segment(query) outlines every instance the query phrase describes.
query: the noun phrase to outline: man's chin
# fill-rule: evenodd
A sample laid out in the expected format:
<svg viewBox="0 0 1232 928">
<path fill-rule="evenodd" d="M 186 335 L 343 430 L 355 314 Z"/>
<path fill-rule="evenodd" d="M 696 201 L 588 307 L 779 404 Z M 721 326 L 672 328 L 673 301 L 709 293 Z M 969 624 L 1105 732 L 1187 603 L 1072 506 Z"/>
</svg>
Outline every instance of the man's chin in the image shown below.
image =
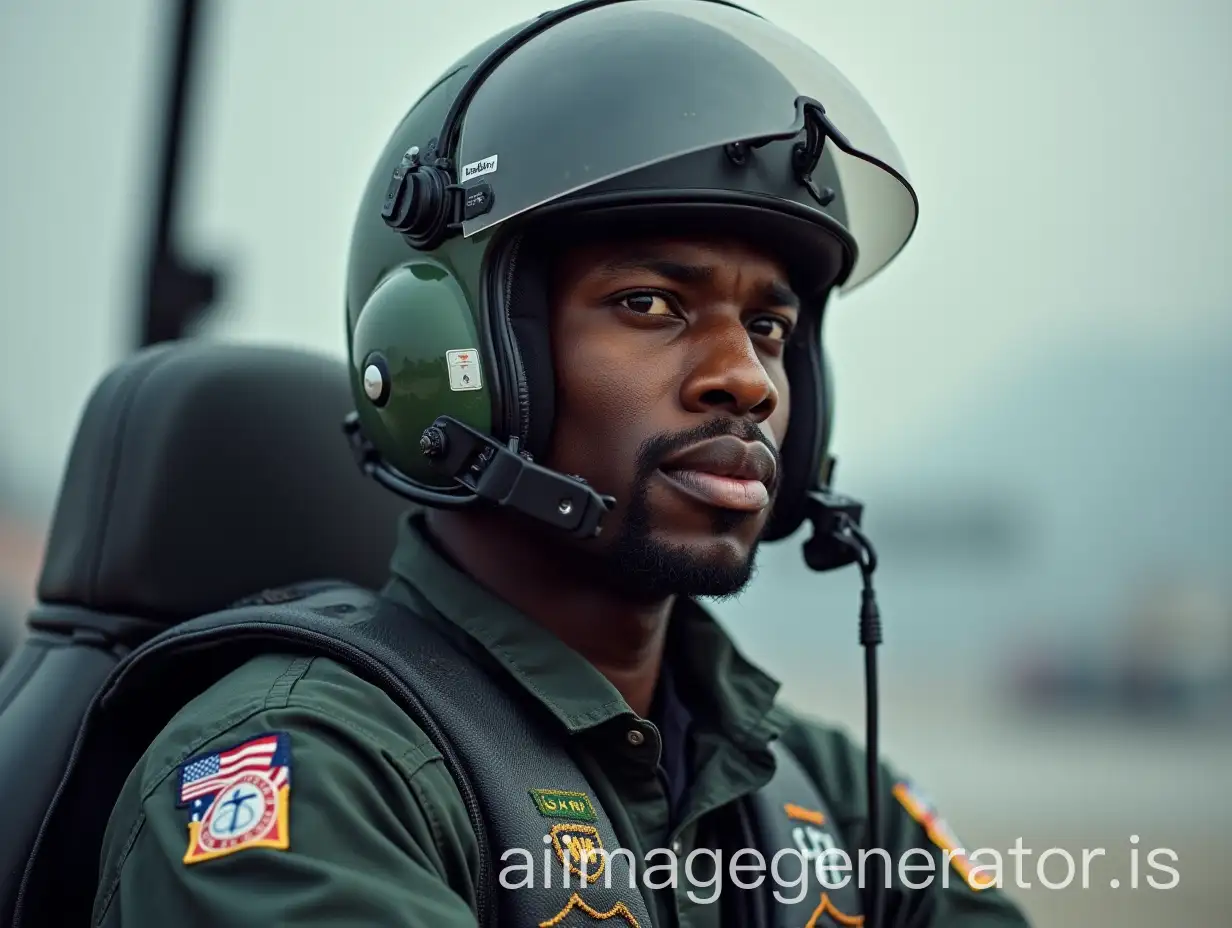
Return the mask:
<svg viewBox="0 0 1232 928">
<path fill-rule="evenodd" d="M 747 586 L 755 571 L 756 544 L 748 546 L 728 535 L 685 541 L 664 539 L 656 536 L 643 536 L 639 543 L 622 545 L 613 552 L 617 578 L 627 591 L 650 597 L 680 596 L 725 598 L 738 594 Z"/>
<path fill-rule="evenodd" d="M 602 554 L 603 571 L 622 595 L 651 599 L 678 596 L 725 598 L 741 592 L 753 577 L 756 552 L 770 511 L 736 511 L 703 504 L 677 491 L 652 474 L 639 480 L 630 491 L 628 508 Z"/>
</svg>

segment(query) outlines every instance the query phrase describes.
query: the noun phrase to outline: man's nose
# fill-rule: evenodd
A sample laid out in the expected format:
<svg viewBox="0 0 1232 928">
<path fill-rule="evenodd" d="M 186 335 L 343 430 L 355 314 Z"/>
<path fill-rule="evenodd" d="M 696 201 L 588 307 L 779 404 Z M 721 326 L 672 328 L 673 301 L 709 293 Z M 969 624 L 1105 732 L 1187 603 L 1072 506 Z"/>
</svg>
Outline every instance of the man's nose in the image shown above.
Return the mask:
<svg viewBox="0 0 1232 928">
<path fill-rule="evenodd" d="M 757 353 L 747 330 L 740 322 L 733 320 L 719 325 L 708 326 L 706 331 L 699 333 L 692 355 L 694 360 L 682 392 L 682 402 L 688 411 L 705 413 L 720 409 L 730 414 L 760 422 L 772 416 L 779 401 L 778 390 Z"/>
</svg>

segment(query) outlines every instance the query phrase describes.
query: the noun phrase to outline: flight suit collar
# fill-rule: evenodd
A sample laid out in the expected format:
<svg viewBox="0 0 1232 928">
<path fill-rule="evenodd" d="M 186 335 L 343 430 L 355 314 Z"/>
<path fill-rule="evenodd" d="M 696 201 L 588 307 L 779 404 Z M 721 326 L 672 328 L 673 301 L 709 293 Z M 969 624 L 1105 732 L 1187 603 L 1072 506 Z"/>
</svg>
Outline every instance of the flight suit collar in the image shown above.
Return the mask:
<svg viewBox="0 0 1232 928">
<path fill-rule="evenodd" d="M 511 674 L 530 695 L 544 705 L 571 734 L 586 731 L 618 717 L 635 715 L 616 688 L 580 654 L 463 572 L 440 552 L 429 536 L 423 511 L 415 508 L 400 522 L 398 543 L 391 561 L 392 580 L 385 592 L 393 598 L 408 598 L 403 583 L 417 591 L 441 616 L 464 631 Z M 674 670 L 677 689 L 683 693 L 697 722 L 717 729 L 746 748 L 761 749 L 786 725 L 784 714 L 774 704 L 780 684 L 743 657 L 716 620 L 694 600 L 681 599 L 674 610 L 669 631 L 668 656 Z"/>
</svg>

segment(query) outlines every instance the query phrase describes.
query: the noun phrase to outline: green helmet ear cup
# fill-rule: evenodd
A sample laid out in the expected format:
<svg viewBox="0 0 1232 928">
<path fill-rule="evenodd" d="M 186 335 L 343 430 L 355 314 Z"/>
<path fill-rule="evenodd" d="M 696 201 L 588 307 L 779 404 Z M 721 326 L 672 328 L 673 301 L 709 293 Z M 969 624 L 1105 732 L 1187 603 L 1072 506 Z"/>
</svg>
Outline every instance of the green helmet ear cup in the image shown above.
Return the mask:
<svg viewBox="0 0 1232 928">
<path fill-rule="evenodd" d="M 351 337 L 350 360 L 351 387 L 362 431 L 388 465 L 405 476 L 435 488 L 449 489 L 455 481 L 434 472 L 420 450 L 421 435 L 439 415 L 448 415 L 484 433 L 490 432 L 492 415 L 491 368 L 481 350 L 481 340 L 462 288 L 452 274 L 441 264 L 425 257 L 395 269 L 377 286 L 358 314 Z"/>
</svg>

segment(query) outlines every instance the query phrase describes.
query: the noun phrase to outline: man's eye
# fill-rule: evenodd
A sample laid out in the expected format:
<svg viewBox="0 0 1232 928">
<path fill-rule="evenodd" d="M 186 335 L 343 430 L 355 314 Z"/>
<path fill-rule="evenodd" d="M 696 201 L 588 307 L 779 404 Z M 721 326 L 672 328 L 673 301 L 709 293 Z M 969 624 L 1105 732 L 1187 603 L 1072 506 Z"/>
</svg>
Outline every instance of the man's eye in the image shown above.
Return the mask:
<svg viewBox="0 0 1232 928">
<path fill-rule="evenodd" d="M 620 303 L 635 312 L 651 315 L 674 315 L 672 308 L 666 299 L 660 295 L 647 293 L 630 295 L 622 299 Z"/>
<path fill-rule="evenodd" d="M 787 341 L 791 335 L 792 329 L 789 323 L 778 317 L 769 316 L 760 317 L 752 322 L 750 328 L 756 334 L 770 337 L 780 341 Z"/>
</svg>

